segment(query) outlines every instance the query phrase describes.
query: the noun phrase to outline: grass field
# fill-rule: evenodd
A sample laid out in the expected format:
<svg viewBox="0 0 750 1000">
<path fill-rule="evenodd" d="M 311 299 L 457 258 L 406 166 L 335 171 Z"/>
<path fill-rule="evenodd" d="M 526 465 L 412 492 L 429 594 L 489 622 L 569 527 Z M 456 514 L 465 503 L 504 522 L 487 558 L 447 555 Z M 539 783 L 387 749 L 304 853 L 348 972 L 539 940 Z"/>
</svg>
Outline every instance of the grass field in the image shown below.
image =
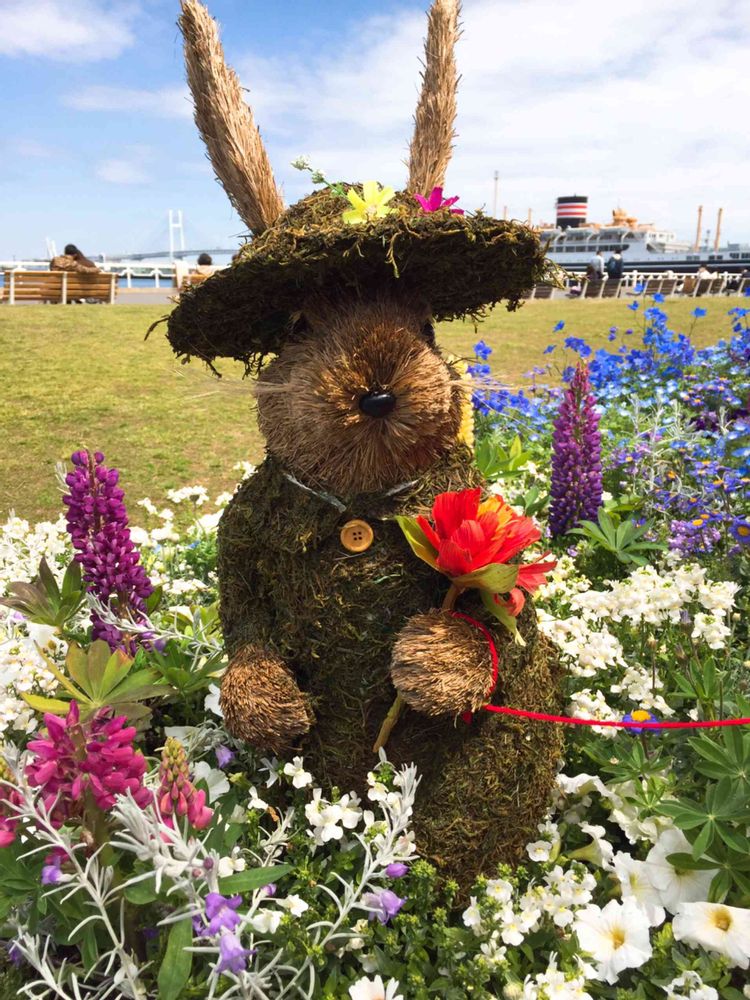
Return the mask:
<svg viewBox="0 0 750 1000">
<path fill-rule="evenodd" d="M 0 518 L 11 509 L 27 519 L 54 516 L 60 507 L 53 467 L 81 445 L 102 450 L 110 463 L 122 469 L 122 482 L 131 501 L 150 495 L 157 503 L 166 489 L 201 482 L 215 494 L 234 485 L 236 476 L 231 467 L 240 459 L 258 460 L 264 450 L 257 429 L 249 386 L 241 381 L 239 366 L 221 365 L 227 377 L 219 382 L 195 363 L 184 367 L 176 362 L 160 328 L 144 343 L 145 331 L 166 309 L 158 306 L 56 306 L 0 307 L 0 432 Z M 513 315 L 497 309 L 480 329 L 480 336 L 496 350 L 491 359 L 496 374 L 517 385 L 526 370 L 540 363 L 544 346 L 567 335 L 585 336 L 595 347 L 606 343 L 609 327 L 636 327 L 639 320 L 622 302 L 531 301 Z M 704 346 L 729 332 L 726 313 L 736 300 L 700 300 L 709 313 L 696 324 L 695 341 Z M 470 357 L 477 335 L 471 323 L 444 324 L 439 331 L 441 344 L 454 354 Z M 695 300 L 679 300 L 665 304 L 675 330 L 688 331 Z M 556 321 L 565 320 L 565 331 L 552 334 Z"/>
</svg>

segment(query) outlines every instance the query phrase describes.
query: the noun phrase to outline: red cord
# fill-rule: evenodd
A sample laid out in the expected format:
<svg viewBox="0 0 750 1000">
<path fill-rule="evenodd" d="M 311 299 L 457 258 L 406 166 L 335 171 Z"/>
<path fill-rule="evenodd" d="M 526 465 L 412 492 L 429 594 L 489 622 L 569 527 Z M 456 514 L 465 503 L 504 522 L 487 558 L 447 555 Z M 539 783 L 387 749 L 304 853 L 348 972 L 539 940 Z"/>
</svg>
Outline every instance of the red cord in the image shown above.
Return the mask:
<svg viewBox="0 0 750 1000">
<path fill-rule="evenodd" d="M 647 721 L 603 720 L 549 714 L 486 704 L 481 709 L 490 712 L 535 720 L 555 723 L 616 728 L 655 729 L 674 729 L 707 728 L 741 725 L 750 725 L 750 718 L 740 718 L 734 719 L 672 722 L 666 721 L 651 722 Z M 488 641 L 492 665 L 492 681 L 486 697 L 491 697 L 497 685 L 499 674 L 499 660 L 497 650 L 490 632 L 482 623 L 463 613 L 451 611 L 451 615 L 477 627 Z M 472 720 L 472 711 L 462 713 L 461 718 L 469 724 Z"/>
</svg>

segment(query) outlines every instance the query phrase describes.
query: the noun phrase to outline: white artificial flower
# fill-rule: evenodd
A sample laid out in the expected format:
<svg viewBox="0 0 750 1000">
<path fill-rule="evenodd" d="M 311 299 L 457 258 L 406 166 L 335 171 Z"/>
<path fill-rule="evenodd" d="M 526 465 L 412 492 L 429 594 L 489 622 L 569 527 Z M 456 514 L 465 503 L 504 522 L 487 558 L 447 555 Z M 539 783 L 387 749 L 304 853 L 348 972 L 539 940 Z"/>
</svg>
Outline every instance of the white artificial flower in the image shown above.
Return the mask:
<svg viewBox="0 0 750 1000">
<path fill-rule="evenodd" d="M 208 788 L 208 799 L 211 804 L 231 789 L 230 785 L 223 771 L 213 768 L 205 761 L 198 761 L 192 768 L 195 781 L 201 780 L 205 782 Z"/>
<path fill-rule="evenodd" d="M 582 950 L 592 957 L 596 965 L 596 978 L 613 985 L 625 969 L 641 967 L 652 955 L 648 922 L 641 907 L 631 898 L 621 903 L 613 899 L 603 908 L 591 904 L 577 913 L 573 926 Z"/>
<path fill-rule="evenodd" d="M 208 688 L 208 693 L 204 700 L 204 710 L 222 718 L 224 717 L 220 705 L 220 691 L 219 686 L 215 684 L 211 684 Z"/>
<path fill-rule="evenodd" d="M 285 764 L 282 773 L 288 777 L 292 777 L 292 785 L 298 789 L 304 788 L 312 783 L 313 779 L 312 775 L 303 769 L 303 757 L 295 756 L 292 761 Z"/>
<path fill-rule="evenodd" d="M 665 919 L 665 910 L 661 904 L 659 894 L 648 877 L 648 867 L 646 863 L 635 859 L 625 852 L 618 852 L 614 857 L 614 870 L 620 883 L 622 899 L 632 898 L 641 906 L 651 926 L 660 926 Z"/>
<path fill-rule="evenodd" d="M 330 803 L 322 797 L 322 791 L 319 787 L 313 791 L 313 800 L 305 806 L 305 815 L 312 828 L 312 835 L 316 844 L 321 845 L 333 840 L 342 840 L 344 831 L 341 825 L 343 818 L 343 811 L 339 803 Z"/>
<path fill-rule="evenodd" d="M 274 901 L 280 906 L 288 911 L 292 916 L 297 917 L 301 916 L 310 907 L 299 895 L 291 894 L 285 898 L 277 899 Z"/>
<path fill-rule="evenodd" d="M 280 773 L 279 765 L 280 763 L 276 757 L 270 759 L 266 758 L 261 758 L 261 771 L 265 771 L 269 774 L 266 780 L 266 787 L 269 788 L 278 782 L 280 778 Z"/>
<path fill-rule="evenodd" d="M 517 914 L 511 905 L 507 905 L 503 909 L 499 916 L 501 938 L 506 945 L 517 946 L 522 943 L 528 930 L 526 923 L 521 914 Z"/>
<path fill-rule="evenodd" d="M 349 995 L 352 1000 L 404 1000 L 403 995 L 396 992 L 401 984 L 396 980 L 390 979 L 385 986 L 381 977 L 377 975 L 374 979 L 363 977 L 349 987 Z"/>
<path fill-rule="evenodd" d="M 250 919 L 249 923 L 257 933 L 274 935 L 277 931 L 284 913 L 270 906 L 266 906 L 261 909 Z"/>
<path fill-rule="evenodd" d="M 219 877 L 224 878 L 238 872 L 246 870 L 246 861 L 240 854 L 240 849 L 235 847 L 230 856 L 221 857 L 218 862 L 217 871 Z"/>
<path fill-rule="evenodd" d="M 341 818 L 340 822 L 345 829 L 350 830 L 355 829 L 362 818 L 363 814 L 362 810 L 359 806 L 360 800 L 356 793 L 352 792 L 346 794 L 341 797 L 337 804 L 341 811 Z"/>
<path fill-rule="evenodd" d="M 463 911 L 462 918 L 464 925 L 469 928 L 477 935 L 481 933 L 482 925 L 482 917 L 477 902 L 476 896 L 470 896 L 470 905 Z"/>
<path fill-rule="evenodd" d="M 254 785 L 249 788 L 248 808 L 264 811 L 268 809 L 268 804 L 259 797 L 257 790 Z"/>
<path fill-rule="evenodd" d="M 704 870 L 677 869 L 666 859 L 670 855 L 679 853 L 690 854 L 691 847 L 684 834 L 676 828 L 671 828 L 662 832 L 646 858 L 647 872 L 648 877 L 658 894 L 660 903 L 671 913 L 676 913 L 680 903 L 699 901 L 706 899 L 711 882 L 716 873 L 716 869 Z"/>
<path fill-rule="evenodd" d="M 750 910 L 718 903 L 692 901 L 680 903 L 673 919 L 672 928 L 676 940 L 682 940 L 691 945 L 700 947 L 725 957 L 732 966 L 747 969 L 750 964 Z"/>
</svg>

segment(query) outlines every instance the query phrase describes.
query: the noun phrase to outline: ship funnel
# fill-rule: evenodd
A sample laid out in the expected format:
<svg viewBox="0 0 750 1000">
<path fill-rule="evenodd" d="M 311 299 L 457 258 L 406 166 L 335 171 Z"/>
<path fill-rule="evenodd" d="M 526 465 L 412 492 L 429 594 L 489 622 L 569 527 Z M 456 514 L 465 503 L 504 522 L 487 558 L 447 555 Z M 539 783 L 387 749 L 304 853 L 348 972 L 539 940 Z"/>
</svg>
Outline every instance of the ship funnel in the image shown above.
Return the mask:
<svg viewBox="0 0 750 1000">
<path fill-rule="evenodd" d="M 587 218 L 588 196 L 583 196 L 574 195 L 558 197 L 556 203 L 556 223 L 558 227 L 563 229 L 578 227 L 586 224 Z"/>
</svg>

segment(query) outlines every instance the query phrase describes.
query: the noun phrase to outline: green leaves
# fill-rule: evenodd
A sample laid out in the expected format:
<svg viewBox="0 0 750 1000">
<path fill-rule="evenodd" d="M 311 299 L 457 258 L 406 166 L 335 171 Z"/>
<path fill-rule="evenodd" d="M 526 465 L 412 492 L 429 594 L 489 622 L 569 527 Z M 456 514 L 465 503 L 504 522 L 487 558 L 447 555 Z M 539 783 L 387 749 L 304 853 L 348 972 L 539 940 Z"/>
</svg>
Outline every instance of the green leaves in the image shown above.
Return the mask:
<svg viewBox="0 0 750 1000">
<path fill-rule="evenodd" d="M 462 589 L 473 587 L 495 594 L 508 593 L 516 584 L 518 573 L 518 565 L 494 563 L 481 569 L 454 579 L 454 584 Z"/>
<path fill-rule="evenodd" d="M 192 944 L 193 938 L 192 923 L 189 917 L 172 924 L 163 960 L 160 967 L 158 977 L 158 1000 L 179 1000 L 190 977 L 193 957 L 192 952 L 187 950 Z"/>
<path fill-rule="evenodd" d="M 32 622 L 62 629 L 77 613 L 85 599 L 85 588 L 82 583 L 80 565 L 74 561 L 67 567 L 60 589 L 46 560 L 42 557 L 37 575 L 31 583 L 23 582 L 15 582 L 9 585 L 6 596 L 0 599 L 0 604 L 20 612 Z"/>
<path fill-rule="evenodd" d="M 437 552 L 434 547 L 428 540 L 415 518 L 404 516 L 397 516 L 396 519 L 410 546 L 417 557 L 421 559 L 434 568 L 437 568 Z"/>
<path fill-rule="evenodd" d="M 103 707 L 113 707 L 116 714 L 124 714 L 131 723 L 144 722 L 150 715 L 151 709 L 143 704 L 144 700 L 166 694 L 168 690 L 154 669 L 133 669 L 135 661 L 120 650 L 112 652 L 106 642 L 98 640 L 85 650 L 74 643 L 70 644 L 65 664 L 67 675 L 49 658 L 45 657 L 47 667 L 57 679 L 62 689 L 63 698 L 53 698 L 24 694 L 25 701 L 37 711 L 65 716 L 69 707 L 69 701 L 64 699 L 65 695 L 77 701 L 82 720 Z"/>
<path fill-rule="evenodd" d="M 489 482 L 501 478 L 510 478 L 518 474 L 526 465 L 532 457 L 530 452 L 524 451 L 520 437 L 516 436 L 508 449 L 504 450 L 491 435 L 480 439 L 475 450 L 476 463 L 480 471 Z"/>
<path fill-rule="evenodd" d="M 267 885 L 283 876 L 293 869 L 288 863 L 274 866 L 250 869 L 219 879 L 219 887 L 222 894 L 227 895 L 252 891 Z"/>
<path fill-rule="evenodd" d="M 639 526 L 629 520 L 620 521 L 618 517 L 607 512 L 603 507 L 598 510 L 597 522 L 586 520 L 582 521 L 580 527 L 572 529 L 571 533 L 586 537 L 595 548 L 599 548 L 611 553 L 620 563 L 646 566 L 649 560 L 644 554 L 666 549 L 664 544 L 643 540 L 652 527 L 648 522 Z"/>
</svg>

